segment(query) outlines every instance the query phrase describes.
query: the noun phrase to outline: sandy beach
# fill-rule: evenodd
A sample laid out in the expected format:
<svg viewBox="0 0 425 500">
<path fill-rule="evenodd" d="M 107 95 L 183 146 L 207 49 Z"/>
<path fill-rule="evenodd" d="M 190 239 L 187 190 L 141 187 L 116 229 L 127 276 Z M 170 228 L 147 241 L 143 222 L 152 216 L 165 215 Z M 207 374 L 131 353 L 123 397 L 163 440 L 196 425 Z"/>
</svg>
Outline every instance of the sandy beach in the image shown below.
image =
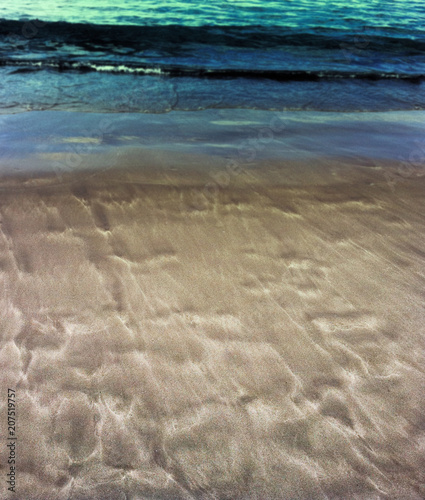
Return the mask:
<svg viewBox="0 0 425 500">
<path fill-rule="evenodd" d="M 83 177 L 71 173 L 58 184 L 54 178 L 3 178 L 0 201 L 1 391 L 16 387 L 18 404 L 19 491 L 12 498 L 27 499 L 301 499 L 420 499 L 425 497 L 424 305 L 425 177 L 402 177 L 391 186 L 379 170 L 328 162 L 314 171 L 301 163 L 268 161 L 234 177 L 230 183 L 205 192 L 206 176 L 193 170 L 111 169 Z M 6 464 L 6 446 L 1 446 L 1 464 Z M 0 498 L 10 498 L 2 481 Z M 0 413 L 5 415 L 4 397 Z"/>
<path fill-rule="evenodd" d="M 364 1 L 158 0 L 46 1 L 0 1 L 0 500 L 425 500 L 425 0 Z"/>
</svg>

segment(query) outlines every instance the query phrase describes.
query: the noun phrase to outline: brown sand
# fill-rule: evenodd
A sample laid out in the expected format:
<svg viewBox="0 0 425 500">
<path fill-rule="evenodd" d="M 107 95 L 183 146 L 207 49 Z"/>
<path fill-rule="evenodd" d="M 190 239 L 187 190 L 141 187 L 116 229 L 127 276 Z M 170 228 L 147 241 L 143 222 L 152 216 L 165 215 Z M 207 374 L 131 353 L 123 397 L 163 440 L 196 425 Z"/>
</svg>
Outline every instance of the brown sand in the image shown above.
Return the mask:
<svg viewBox="0 0 425 500">
<path fill-rule="evenodd" d="M 0 498 L 31 499 L 292 499 L 424 499 L 425 441 L 424 327 L 425 241 L 425 178 L 403 179 L 391 189 L 377 170 L 334 170 L 321 185 L 298 169 L 279 175 L 279 165 L 240 175 L 205 199 L 202 174 L 117 173 L 112 171 L 48 188 L 48 180 L 10 185 L 0 193 L 1 393 L 5 396 L 8 387 L 16 388 L 18 405 L 17 494 L 8 494 L 5 481 L 7 454 L 4 438 L 0 448 L 2 471 Z M 7 408 L 1 397 L 2 433 Z"/>
</svg>

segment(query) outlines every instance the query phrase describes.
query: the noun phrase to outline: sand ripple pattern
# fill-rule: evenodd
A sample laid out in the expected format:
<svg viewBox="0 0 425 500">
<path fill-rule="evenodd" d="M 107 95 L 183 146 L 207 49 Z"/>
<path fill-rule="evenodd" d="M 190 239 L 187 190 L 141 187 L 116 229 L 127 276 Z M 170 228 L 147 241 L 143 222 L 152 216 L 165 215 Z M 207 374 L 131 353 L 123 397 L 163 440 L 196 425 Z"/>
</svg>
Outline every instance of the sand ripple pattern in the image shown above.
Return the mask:
<svg viewBox="0 0 425 500">
<path fill-rule="evenodd" d="M 15 386 L 19 396 L 19 499 L 109 500 L 142 499 L 420 499 L 425 497 L 424 271 L 424 185 L 421 179 L 403 184 L 395 194 L 383 184 L 288 188 L 284 186 L 223 189 L 201 209 L 193 208 L 193 187 L 116 181 L 105 179 L 70 184 L 55 190 L 34 187 L 16 194 L 1 194 L 0 271 L 1 392 Z M 0 447 L 1 463 L 5 464 L 5 446 Z"/>
</svg>

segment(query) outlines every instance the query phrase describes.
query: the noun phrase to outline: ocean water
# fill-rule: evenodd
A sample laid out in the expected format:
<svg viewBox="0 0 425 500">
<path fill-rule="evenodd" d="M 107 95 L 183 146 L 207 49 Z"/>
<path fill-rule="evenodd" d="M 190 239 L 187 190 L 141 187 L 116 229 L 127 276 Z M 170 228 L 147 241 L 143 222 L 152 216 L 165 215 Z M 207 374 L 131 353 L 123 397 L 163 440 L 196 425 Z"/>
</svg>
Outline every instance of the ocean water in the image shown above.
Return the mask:
<svg viewBox="0 0 425 500">
<path fill-rule="evenodd" d="M 425 109 L 425 2 L 416 0 L 411 2 L 395 0 L 313 2 L 309 0 L 286 1 L 232 0 L 153 2 L 103 0 L 95 4 L 84 0 L 31 2 L 27 0 L 17 0 L 0 6 L 0 110 L 5 113 L 45 109 L 102 112 L 137 112 L 160 113 L 176 110 L 193 111 L 205 109 L 245 108 L 263 110 L 374 111 Z"/>
</svg>

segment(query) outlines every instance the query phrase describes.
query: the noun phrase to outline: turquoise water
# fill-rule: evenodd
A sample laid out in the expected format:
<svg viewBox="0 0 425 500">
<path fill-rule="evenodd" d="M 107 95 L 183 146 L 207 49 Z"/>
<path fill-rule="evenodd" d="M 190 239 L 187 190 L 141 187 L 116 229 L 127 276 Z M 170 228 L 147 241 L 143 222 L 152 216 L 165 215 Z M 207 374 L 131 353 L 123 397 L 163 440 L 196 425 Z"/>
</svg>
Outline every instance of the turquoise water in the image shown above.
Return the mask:
<svg viewBox="0 0 425 500">
<path fill-rule="evenodd" d="M 332 1 L 294 0 L 269 1 L 265 0 L 219 0 L 199 1 L 195 0 L 175 1 L 151 1 L 127 0 L 119 2 L 112 0 L 102 0 L 95 2 L 84 0 L 61 1 L 49 0 L 38 1 L 24 0 L 6 1 L 0 8 L 0 17 L 7 19 L 39 19 L 50 21 L 84 22 L 98 24 L 114 24 L 152 25 L 175 24 L 190 26 L 213 25 L 245 25 L 281 26 L 300 28 L 317 27 L 355 29 L 362 29 L 369 27 L 410 29 L 412 34 L 425 28 L 425 3 L 419 0 L 408 1 L 400 0 L 336 0 Z"/>
</svg>

